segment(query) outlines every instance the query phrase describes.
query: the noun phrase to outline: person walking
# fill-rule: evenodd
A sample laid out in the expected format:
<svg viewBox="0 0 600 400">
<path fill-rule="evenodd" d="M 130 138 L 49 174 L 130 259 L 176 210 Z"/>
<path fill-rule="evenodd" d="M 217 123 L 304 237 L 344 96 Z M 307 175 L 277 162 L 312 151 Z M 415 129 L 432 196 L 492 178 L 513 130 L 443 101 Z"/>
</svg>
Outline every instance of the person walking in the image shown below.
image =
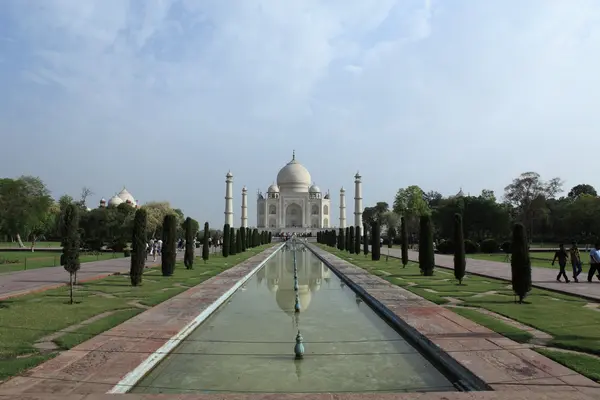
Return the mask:
<svg viewBox="0 0 600 400">
<path fill-rule="evenodd" d="M 590 268 L 588 274 L 587 280 L 591 283 L 595 273 L 600 275 L 600 243 L 596 242 L 593 249 L 590 252 Z M 600 276 L 596 277 L 600 280 Z"/>
<path fill-rule="evenodd" d="M 563 244 L 559 244 L 559 250 L 555 254 L 552 263 L 553 267 L 557 259 L 558 259 L 560 271 L 556 279 L 559 282 L 561 282 L 561 276 L 564 277 L 566 283 L 570 282 L 567 276 L 565 271 L 568 255 L 565 249 Z"/>
<path fill-rule="evenodd" d="M 578 282 L 578 277 L 579 275 L 582 271 L 582 264 L 579 250 L 575 241 L 573 241 L 572 246 L 569 251 L 573 272 L 573 278 L 574 282 Z"/>
</svg>

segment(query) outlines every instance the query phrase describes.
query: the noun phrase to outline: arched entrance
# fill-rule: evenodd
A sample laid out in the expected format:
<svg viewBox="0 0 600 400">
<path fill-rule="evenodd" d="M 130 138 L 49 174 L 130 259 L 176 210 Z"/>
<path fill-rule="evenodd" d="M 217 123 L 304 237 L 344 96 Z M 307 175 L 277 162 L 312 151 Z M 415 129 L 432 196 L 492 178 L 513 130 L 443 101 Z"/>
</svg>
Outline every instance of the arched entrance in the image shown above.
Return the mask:
<svg viewBox="0 0 600 400">
<path fill-rule="evenodd" d="M 302 227 L 302 209 L 297 203 L 293 203 L 288 205 L 286 210 L 285 217 L 285 226 L 290 228 L 297 227 Z"/>
</svg>

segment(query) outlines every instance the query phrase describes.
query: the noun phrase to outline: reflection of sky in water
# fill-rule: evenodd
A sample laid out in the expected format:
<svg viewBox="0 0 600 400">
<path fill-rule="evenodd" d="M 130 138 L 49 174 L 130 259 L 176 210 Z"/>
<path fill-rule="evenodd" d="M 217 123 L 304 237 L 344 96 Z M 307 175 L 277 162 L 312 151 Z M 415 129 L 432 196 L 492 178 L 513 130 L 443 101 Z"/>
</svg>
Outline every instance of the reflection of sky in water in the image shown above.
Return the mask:
<svg viewBox="0 0 600 400">
<path fill-rule="evenodd" d="M 185 340 L 181 345 L 142 380 L 132 392 L 143 393 L 248 392 L 306 392 L 429 391 L 454 391 L 451 383 L 375 313 L 313 254 L 309 252 L 296 252 L 301 313 L 294 313 L 295 302 L 293 256 L 292 251 L 280 251 L 273 256 L 257 274 L 248 280 L 243 290 L 236 292 L 225 306 L 221 307 Z M 298 329 L 302 332 L 305 348 L 304 360 L 294 360 L 295 339 Z"/>
</svg>

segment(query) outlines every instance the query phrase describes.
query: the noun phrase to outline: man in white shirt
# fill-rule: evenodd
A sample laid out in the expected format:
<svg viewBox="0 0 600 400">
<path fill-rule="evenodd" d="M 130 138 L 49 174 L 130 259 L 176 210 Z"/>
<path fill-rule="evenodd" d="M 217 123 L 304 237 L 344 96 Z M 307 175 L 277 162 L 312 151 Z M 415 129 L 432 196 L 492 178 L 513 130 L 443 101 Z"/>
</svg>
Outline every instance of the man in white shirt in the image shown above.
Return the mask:
<svg viewBox="0 0 600 400">
<path fill-rule="evenodd" d="M 590 252 L 590 268 L 588 274 L 588 282 L 592 282 L 594 274 L 598 275 L 597 277 L 600 281 L 600 243 L 596 243 L 593 248 Z"/>
</svg>

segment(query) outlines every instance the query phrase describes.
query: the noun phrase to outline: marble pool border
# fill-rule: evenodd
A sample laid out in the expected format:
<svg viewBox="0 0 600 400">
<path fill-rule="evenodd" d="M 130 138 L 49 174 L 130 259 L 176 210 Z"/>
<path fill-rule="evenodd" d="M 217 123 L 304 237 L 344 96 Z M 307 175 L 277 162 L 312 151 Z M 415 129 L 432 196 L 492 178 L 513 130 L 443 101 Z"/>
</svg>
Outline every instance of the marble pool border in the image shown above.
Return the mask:
<svg viewBox="0 0 600 400">
<path fill-rule="evenodd" d="M 434 359 L 433 363 L 448 371 L 470 390 L 519 391 L 551 393 L 560 391 L 567 399 L 571 395 L 584 397 L 585 394 L 600 398 L 600 384 L 593 381 L 537 353 L 528 345 L 515 342 L 459 315 L 446 308 L 433 303 L 401 287 L 394 285 L 382 278 L 374 275 L 312 244 L 306 246 L 370 306 L 400 332 L 428 358 Z"/>
</svg>

